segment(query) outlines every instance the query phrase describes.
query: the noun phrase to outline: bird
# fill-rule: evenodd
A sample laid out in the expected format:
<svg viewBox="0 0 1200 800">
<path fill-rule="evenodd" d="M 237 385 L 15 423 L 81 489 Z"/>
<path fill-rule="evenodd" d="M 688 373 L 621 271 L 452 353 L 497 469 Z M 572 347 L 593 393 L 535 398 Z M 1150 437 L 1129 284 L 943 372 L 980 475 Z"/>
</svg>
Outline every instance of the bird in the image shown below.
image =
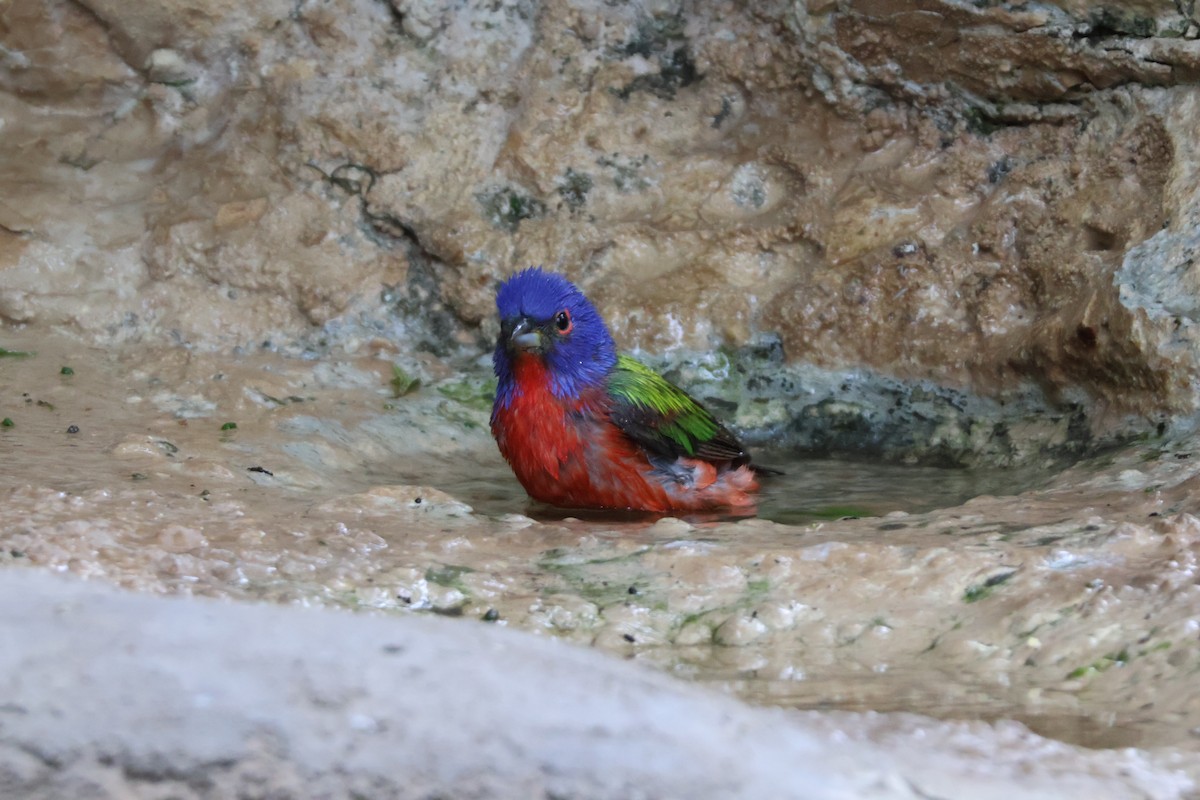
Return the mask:
<svg viewBox="0 0 1200 800">
<path fill-rule="evenodd" d="M 497 385 L 491 417 L 491 429 L 500 452 L 531 499 L 560 508 L 622 510 L 659 513 L 728 511 L 753 514 L 759 473 L 775 472 L 754 464 L 745 448 L 727 428 L 690 395 L 632 357 L 618 353 L 606 323 L 580 289 L 560 274 L 529 266 L 502 283 L 495 298 L 501 326 L 492 359 Z"/>
</svg>

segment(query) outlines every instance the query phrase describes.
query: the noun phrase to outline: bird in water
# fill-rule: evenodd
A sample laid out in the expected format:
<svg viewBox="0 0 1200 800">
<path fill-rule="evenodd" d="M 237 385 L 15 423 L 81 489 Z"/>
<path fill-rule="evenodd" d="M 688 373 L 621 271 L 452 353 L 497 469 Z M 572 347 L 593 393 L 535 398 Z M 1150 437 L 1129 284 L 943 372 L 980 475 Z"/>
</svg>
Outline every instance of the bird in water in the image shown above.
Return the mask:
<svg viewBox="0 0 1200 800">
<path fill-rule="evenodd" d="M 537 501 L 565 508 L 620 509 L 663 513 L 753 509 L 759 471 L 737 439 L 697 401 L 646 366 L 628 356 L 618 354 L 604 320 L 580 290 L 562 276 L 534 267 L 515 274 L 499 287 L 496 302 L 502 327 L 492 359 L 498 382 L 490 426 L 500 451 L 529 495 Z"/>
</svg>

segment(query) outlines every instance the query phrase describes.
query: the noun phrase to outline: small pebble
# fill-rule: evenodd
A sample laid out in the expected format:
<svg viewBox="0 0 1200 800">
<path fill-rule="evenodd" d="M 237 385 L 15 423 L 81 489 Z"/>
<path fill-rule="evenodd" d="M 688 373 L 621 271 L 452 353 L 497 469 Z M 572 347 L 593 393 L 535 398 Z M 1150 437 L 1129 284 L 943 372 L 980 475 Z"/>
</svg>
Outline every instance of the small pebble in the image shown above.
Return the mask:
<svg viewBox="0 0 1200 800">
<path fill-rule="evenodd" d="M 145 69 L 149 80 L 156 83 L 175 84 L 185 83 L 194 80 L 193 68 L 188 64 L 178 52 L 170 49 L 163 48 L 154 50 L 146 60 Z"/>
<path fill-rule="evenodd" d="M 197 529 L 175 524 L 166 526 L 158 535 L 158 544 L 164 550 L 170 553 L 182 554 L 197 550 L 205 546 L 207 542 L 202 533 Z"/>
<path fill-rule="evenodd" d="M 762 621 L 750 616 L 742 615 L 737 615 L 728 619 L 719 626 L 714 633 L 714 641 L 718 644 L 726 646 L 745 646 L 757 640 L 768 632 L 768 628 Z"/>
<path fill-rule="evenodd" d="M 71 434 L 77 434 L 80 430 L 78 426 L 74 424 L 68 426 L 66 433 Z"/>
</svg>

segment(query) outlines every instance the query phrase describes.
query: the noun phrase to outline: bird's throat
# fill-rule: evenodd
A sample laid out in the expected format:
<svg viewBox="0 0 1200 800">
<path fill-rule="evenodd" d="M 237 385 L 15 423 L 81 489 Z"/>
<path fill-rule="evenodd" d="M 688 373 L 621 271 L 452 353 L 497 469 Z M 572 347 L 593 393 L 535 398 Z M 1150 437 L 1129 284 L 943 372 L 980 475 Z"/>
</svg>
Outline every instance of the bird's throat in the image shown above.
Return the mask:
<svg viewBox="0 0 1200 800">
<path fill-rule="evenodd" d="M 549 368 L 542 357 L 538 354 L 526 351 L 515 353 L 513 358 L 512 367 L 513 379 L 519 391 L 524 392 L 531 389 L 536 390 L 548 390 L 551 383 L 551 376 Z"/>
</svg>

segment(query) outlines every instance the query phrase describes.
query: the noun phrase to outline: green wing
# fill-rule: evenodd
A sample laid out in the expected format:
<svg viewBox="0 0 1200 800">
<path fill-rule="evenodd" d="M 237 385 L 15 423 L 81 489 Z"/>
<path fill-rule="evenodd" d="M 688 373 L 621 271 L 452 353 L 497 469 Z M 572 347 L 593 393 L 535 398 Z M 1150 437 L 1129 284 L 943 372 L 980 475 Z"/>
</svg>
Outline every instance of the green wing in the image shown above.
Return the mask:
<svg viewBox="0 0 1200 800">
<path fill-rule="evenodd" d="M 738 440 L 701 405 L 686 393 L 647 367 L 623 354 L 609 379 L 608 392 L 613 402 L 610 414 L 613 421 L 625 434 L 651 453 L 673 459 L 683 455 L 708 461 L 746 463 L 749 459 Z"/>
</svg>

